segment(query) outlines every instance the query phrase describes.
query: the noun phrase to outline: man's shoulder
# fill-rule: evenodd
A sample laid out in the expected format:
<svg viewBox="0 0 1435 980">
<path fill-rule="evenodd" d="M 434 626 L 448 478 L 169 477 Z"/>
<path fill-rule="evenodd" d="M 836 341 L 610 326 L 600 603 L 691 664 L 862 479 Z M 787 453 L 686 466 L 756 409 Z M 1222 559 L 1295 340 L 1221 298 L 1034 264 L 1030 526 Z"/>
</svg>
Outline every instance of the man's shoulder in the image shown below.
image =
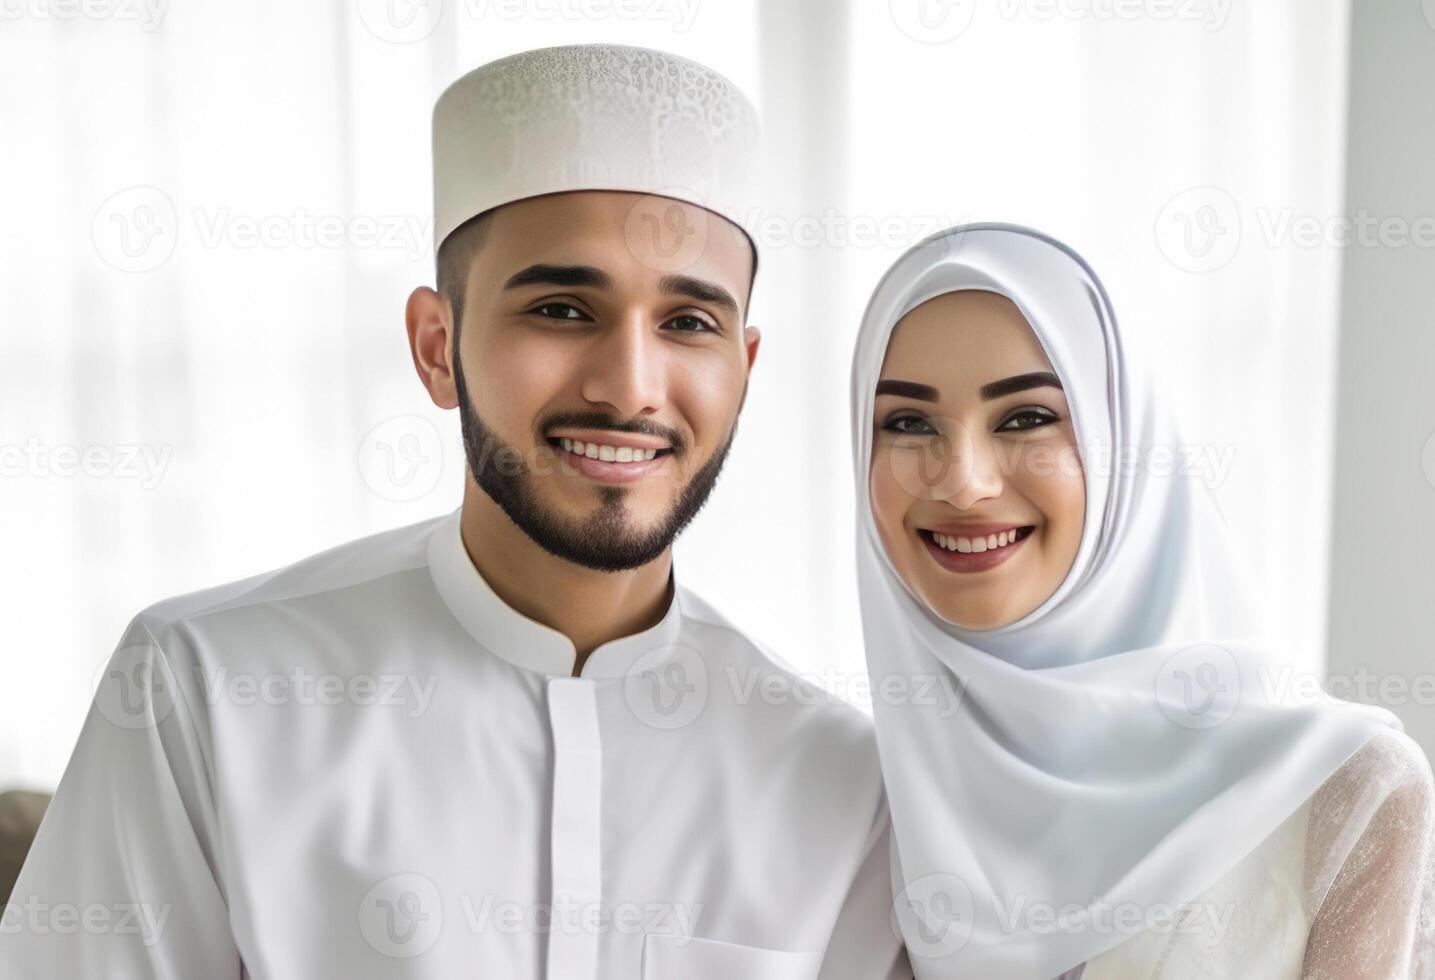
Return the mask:
<svg viewBox="0 0 1435 980">
<path fill-rule="evenodd" d="M 427 542 L 435 525 L 445 517 L 441 516 L 355 538 L 260 573 L 229 582 L 165 598 L 146 607 L 136 614 L 131 628 L 140 627 L 157 640 L 179 626 L 208 618 L 222 617 L 225 613 L 319 598 L 374 585 L 397 574 L 427 567 Z"/>
<path fill-rule="evenodd" d="M 791 709 L 791 713 L 808 726 L 827 735 L 844 734 L 853 739 L 868 743 L 873 737 L 873 724 L 869 715 L 824 686 L 815 677 L 803 674 L 760 639 L 741 628 L 726 615 L 695 592 L 679 586 L 684 621 L 705 640 L 701 648 L 717 652 L 708 668 L 720 672 L 719 684 L 740 703 Z"/>
<path fill-rule="evenodd" d="M 800 772 L 809 801 L 864 815 L 884 814 L 882 781 L 874 725 L 869 715 L 833 691 L 846 685 L 820 683 L 816 675 L 805 675 L 694 592 L 681 590 L 683 618 L 695 648 L 700 651 L 706 671 L 707 707 L 724 720 L 724 751 L 750 753 L 755 770 Z"/>
</svg>

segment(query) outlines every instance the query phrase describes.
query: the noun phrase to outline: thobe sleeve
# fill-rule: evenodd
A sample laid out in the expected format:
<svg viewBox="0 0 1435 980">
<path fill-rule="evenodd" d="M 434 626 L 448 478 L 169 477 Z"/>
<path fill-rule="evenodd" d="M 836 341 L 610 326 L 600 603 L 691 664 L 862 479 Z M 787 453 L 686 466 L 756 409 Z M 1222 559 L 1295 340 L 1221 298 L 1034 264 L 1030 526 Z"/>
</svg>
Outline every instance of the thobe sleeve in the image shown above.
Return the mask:
<svg viewBox="0 0 1435 980">
<path fill-rule="evenodd" d="M 866 855 L 851 885 L 823 959 L 819 980 L 912 980 L 913 971 L 894 924 L 891 862 L 890 858 L 891 832 L 889 812 L 884 801 L 867 842 Z"/>
<path fill-rule="evenodd" d="M 1378 736 L 1331 777 L 1312 800 L 1307 860 L 1317 910 L 1308 936 L 1302 980 L 1381 980 L 1435 976 L 1435 789 L 1426 759 L 1415 744 L 1405 737 Z"/>
<path fill-rule="evenodd" d="M 105 667 L 75 749 L 21 871 L 0 927 L 0 976 L 15 980 L 104 977 L 110 980 L 239 980 L 242 971 L 218 874 L 219 838 L 207 765 L 191 705 L 153 634 L 136 618 Z"/>
</svg>

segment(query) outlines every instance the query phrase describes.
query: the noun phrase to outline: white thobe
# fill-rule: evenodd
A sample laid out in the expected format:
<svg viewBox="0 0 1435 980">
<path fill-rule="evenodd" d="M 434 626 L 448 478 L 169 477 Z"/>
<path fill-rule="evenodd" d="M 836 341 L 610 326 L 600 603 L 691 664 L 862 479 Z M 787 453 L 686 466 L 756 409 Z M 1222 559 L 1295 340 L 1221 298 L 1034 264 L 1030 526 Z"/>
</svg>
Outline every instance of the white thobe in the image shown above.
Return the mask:
<svg viewBox="0 0 1435 980">
<path fill-rule="evenodd" d="M 458 512 L 348 543 L 267 574 L 158 603 L 134 617 L 103 673 L 79 740 L 0 925 L 0 977 L 299 980 L 318 978 L 623 978 L 784 980 L 910 976 L 891 922 L 887 811 L 870 723 L 858 710 L 822 697 L 680 584 L 659 624 L 594 649 L 575 678 L 572 642 L 505 605 L 478 574 L 462 542 Z"/>
</svg>

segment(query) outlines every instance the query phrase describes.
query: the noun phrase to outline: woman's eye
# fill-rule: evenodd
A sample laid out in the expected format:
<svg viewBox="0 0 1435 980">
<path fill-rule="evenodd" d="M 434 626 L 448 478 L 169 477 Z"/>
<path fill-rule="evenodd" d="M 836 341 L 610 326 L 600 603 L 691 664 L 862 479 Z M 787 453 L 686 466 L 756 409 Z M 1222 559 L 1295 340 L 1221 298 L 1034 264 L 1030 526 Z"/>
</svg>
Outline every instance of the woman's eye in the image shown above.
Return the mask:
<svg viewBox="0 0 1435 980">
<path fill-rule="evenodd" d="M 584 320 L 589 318 L 580 310 L 571 304 L 558 302 L 549 302 L 533 308 L 530 312 L 549 319 Z"/>
<path fill-rule="evenodd" d="M 716 332 L 716 327 L 705 319 L 692 314 L 682 314 L 671 319 L 664 325 L 679 332 L 701 332 L 705 331 Z"/>
<path fill-rule="evenodd" d="M 935 435 L 936 431 L 927 419 L 916 416 L 901 416 L 888 421 L 883 425 L 884 430 L 906 435 Z"/>
<path fill-rule="evenodd" d="M 1044 409 L 1023 409 L 1011 415 L 996 430 L 1008 432 L 1029 430 L 1060 421 L 1056 415 Z"/>
</svg>

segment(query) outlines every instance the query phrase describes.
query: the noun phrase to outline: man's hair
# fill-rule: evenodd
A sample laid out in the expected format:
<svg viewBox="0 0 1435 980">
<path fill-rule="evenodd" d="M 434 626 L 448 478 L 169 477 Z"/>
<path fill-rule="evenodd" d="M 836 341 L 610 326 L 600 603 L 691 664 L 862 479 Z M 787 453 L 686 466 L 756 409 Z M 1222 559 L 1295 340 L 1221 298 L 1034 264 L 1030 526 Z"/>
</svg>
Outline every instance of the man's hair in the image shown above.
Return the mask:
<svg viewBox="0 0 1435 980">
<path fill-rule="evenodd" d="M 459 330 L 462 320 L 465 284 L 474 258 L 486 243 L 491 230 L 492 218 L 499 208 L 493 208 L 469 219 L 448 235 L 440 245 L 436 257 L 436 290 L 448 299 L 453 310 L 454 346 L 456 351 Z M 752 259 L 749 286 L 749 300 L 754 285 L 758 264 L 757 250 L 749 238 Z"/>
<path fill-rule="evenodd" d="M 487 241 L 495 208 L 471 218 L 449 234 L 439 246 L 436 259 L 436 279 L 437 291 L 449 300 L 453 310 L 454 342 L 456 350 L 458 329 L 461 323 L 465 284 L 474 257 Z"/>
</svg>

